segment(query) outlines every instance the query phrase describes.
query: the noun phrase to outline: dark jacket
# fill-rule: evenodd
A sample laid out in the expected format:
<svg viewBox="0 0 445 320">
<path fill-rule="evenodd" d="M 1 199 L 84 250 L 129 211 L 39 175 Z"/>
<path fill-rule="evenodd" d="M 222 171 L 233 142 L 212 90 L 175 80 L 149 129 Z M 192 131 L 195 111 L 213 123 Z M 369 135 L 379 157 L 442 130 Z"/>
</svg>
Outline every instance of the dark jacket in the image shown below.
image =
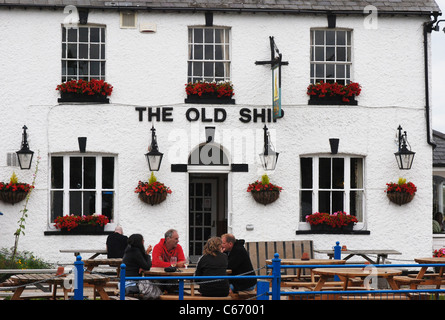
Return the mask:
<svg viewBox="0 0 445 320">
<path fill-rule="evenodd" d="M 231 251 L 227 253 L 228 255 L 228 269 L 231 269 L 233 275 L 245 275 L 247 276 L 256 275 L 254 271 L 249 255 L 244 247 L 245 240 L 236 240 L 236 241 Z M 233 287 L 235 292 L 245 290 L 255 285 L 257 281 L 258 280 L 254 278 L 248 279 L 229 280 Z"/>
<path fill-rule="evenodd" d="M 114 232 L 107 237 L 106 246 L 107 244 L 107 257 L 110 258 L 123 258 L 124 252 L 127 246 L 128 238 L 128 237 L 116 232 Z"/>
<path fill-rule="evenodd" d="M 210 255 L 203 255 L 198 262 L 197 267 L 195 273 L 196 276 L 226 276 L 227 274 L 228 259 L 226 255 L 218 252 L 216 256 Z M 199 289 L 200 293 L 204 296 L 215 297 L 223 297 L 229 295 L 229 283 L 227 279 L 217 280 L 210 279 L 208 280 L 200 280 L 200 284 Z"/>
<path fill-rule="evenodd" d="M 139 269 L 141 268 L 145 270 L 149 270 L 152 264 L 151 261 L 151 256 L 142 251 L 138 248 L 130 246 L 127 246 L 123 258 L 123 262 L 126 266 L 126 276 L 132 277 L 136 276 L 140 276 Z"/>
</svg>

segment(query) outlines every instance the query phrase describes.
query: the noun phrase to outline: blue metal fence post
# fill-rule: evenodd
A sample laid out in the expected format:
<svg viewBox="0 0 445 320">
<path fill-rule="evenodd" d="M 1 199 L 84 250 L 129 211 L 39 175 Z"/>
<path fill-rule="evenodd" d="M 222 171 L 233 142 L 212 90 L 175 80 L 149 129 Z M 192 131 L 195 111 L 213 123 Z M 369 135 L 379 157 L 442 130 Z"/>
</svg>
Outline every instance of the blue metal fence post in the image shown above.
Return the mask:
<svg viewBox="0 0 445 320">
<path fill-rule="evenodd" d="M 274 257 L 272 260 L 272 268 L 273 266 L 272 273 L 273 277 L 272 282 L 272 300 L 280 300 L 280 294 L 281 268 L 281 259 L 279 259 L 279 254 L 275 252 Z"/>
<path fill-rule="evenodd" d="M 336 243 L 336 246 L 334 246 L 334 259 L 339 260 L 341 259 L 341 248 L 340 243 L 338 240 Z"/>
<path fill-rule="evenodd" d="M 122 263 L 120 266 L 120 288 L 119 286 L 120 294 L 120 300 L 125 300 L 125 285 L 126 269 L 126 265 Z"/>
<path fill-rule="evenodd" d="M 74 264 L 75 268 L 74 290 L 74 300 L 83 300 L 83 290 L 84 264 L 80 255 L 78 255 Z"/>
<path fill-rule="evenodd" d="M 334 247 L 334 259 L 337 260 L 341 260 L 341 248 L 340 243 L 341 242 L 337 241 L 335 246 Z M 336 281 L 340 281 L 339 277 L 336 274 L 334 277 L 335 282 Z"/>
<path fill-rule="evenodd" d="M 179 295 L 178 300 L 184 300 L 184 281 L 185 280 L 181 279 L 179 281 Z"/>
<path fill-rule="evenodd" d="M 257 284 L 257 300 L 269 300 L 268 294 L 269 288 L 269 282 L 263 281 L 258 281 Z"/>
</svg>

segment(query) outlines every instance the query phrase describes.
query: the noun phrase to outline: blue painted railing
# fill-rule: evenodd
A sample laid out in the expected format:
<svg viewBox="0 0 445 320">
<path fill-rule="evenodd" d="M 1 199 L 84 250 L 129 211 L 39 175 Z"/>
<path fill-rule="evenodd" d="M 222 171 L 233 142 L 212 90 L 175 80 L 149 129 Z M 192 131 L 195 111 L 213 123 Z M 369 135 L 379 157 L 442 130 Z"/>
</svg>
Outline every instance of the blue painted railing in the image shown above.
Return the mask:
<svg viewBox="0 0 445 320">
<path fill-rule="evenodd" d="M 316 268 L 363 268 L 367 267 L 388 268 L 410 268 L 433 267 L 445 267 L 445 264 L 375 264 L 371 265 L 367 264 L 316 265 L 282 265 L 277 252 L 272 260 L 272 264 L 265 267 L 272 270 L 272 274 L 264 276 L 173 276 L 161 276 L 139 277 L 126 277 L 126 265 L 121 263 L 120 280 L 120 299 L 125 300 L 125 280 L 179 280 L 179 300 L 183 300 L 184 296 L 184 281 L 188 280 L 192 281 L 201 280 L 230 279 L 240 279 L 255 278 L 260 280 L 265 279 L 270 281 L 258 281 L 257 286 L 257 300 L 269 300 L 269 296 L 274 300 L 280 300 L 282 295 L 311 295 L 346 294 L 367 294 L 404 293 L 445 293 L 445 289 L 387 290 L 380 290 L 326 291 L 281 291 L 281 269 Z M 74 300 L 83 300 L 83 285 L 84 263 L 78 255 L 75 264 L 75 279 Z M 341 248 L 338 242 L 334 249 L 334 259 L 341 259 Z M 271 283 L 271 291 L 268 290 Z"/>
</svg>

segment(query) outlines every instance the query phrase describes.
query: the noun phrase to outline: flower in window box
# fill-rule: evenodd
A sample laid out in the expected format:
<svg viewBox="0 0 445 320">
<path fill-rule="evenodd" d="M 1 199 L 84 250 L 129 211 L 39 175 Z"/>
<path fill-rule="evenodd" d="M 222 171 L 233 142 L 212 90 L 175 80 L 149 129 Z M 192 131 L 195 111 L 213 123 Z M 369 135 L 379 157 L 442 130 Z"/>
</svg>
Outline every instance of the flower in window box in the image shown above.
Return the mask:
<svg viewBox="0 0 445 320">
<path fill-rule="evenodd" d="M 277 200 L 283 188 L 274 184 L 270 183 L 268 176 L 265 173 L 262 177 L 261 181 L 258 180 L 248 185 L 247 192 L 251 193 L 255 201 L 264 205 L 269 204 Z"/>
<path fill-rule="evenodd" d="M 234 95 L 234 91 L 231 82 L 227 81 L 213 82 L 201 81 L 196 82 L 191 82 L 187 83 L 185 88 L 187 95 L 186 103 L 234 103 L 232 96 Z"/>
<path fill-rule="evenodd" d="M 441 249 L 434 250 L 433 255 L 433 257 L 445 257 L 445 248 L 439 248 Z"/>
<path fill-rule="evenodd" d="M 109 223 L 108 217 L 104 215 L 98 215 L 95 214 L 86 216 L 74 215 L 69 215 L 58 217 L 54 220 L 54 226 L 58 229 L 65 230 L 69 232 L 76 228 L 84 226 L 88 226 L 93 229 L 95 228 L 104 230 L 103 229 L 104 226 Z"/>
<path fill-rule="evenodd" d="M 310 97 L 309 104 L 358 104 L 354 99 L 355 97 L 360 95 L 361 91 L 361 87 L 359 83 L 352 82 L 346 85 L 336 83 L 326 83 L 322 81 L 315 84 L 310 84 L 307 88 L 307 93 Z"/>
<path fill-rule="evenodd" d="M 110 96 L 113 90 L 113 86 L 103 80 L 92 79 L 88 81 L 87 81 L 81 79 L 77 80 L 71 80 L 58 85 L 56 89 L 61 93 L 61 97 L 58 102 L 108 102 L 108 96 Z"/>
<path fill-rule="evenodd" d="M 316 212 L 312 214 L 305 217 L 307 222 L 311 225 L 311 229 L 316 230 L 321 230 L 325 231 L 332 230 L 352 230 L 354 224 L 358 222 L 357 217 L 350 215 L 343 211 L 338 211 L 332 214 Z"/>
<path fill-rule="evenodd" d="M 152 171 L 149 181 L 145 182 L 139 181 L 137 186 L 134 192 L 139 194 L 138 196 L 140 200 L 147 203 L 152 205 L 161 203 L 166 199 L 167 195 L 172 193 L 171 189 L 162 183 L 158 182 L 156 178 Z"/>
<path fill-rule="evenodd" d="M 400 177 L 397 183 L 390 182 L 390 183 L 386 183 L 387 187 L 385 191 L 389 200 L 395 203 L 400 205 L 408 203 L 413 199 L 416 192 L 418 188 L 411 182 L 406 182 L 406 179 Z"/>
<path fill-rule="evenodd" d="M 0 182 L 0 200 L 9 203 L 14 204 L 21 201 L 25 199 L 27 195 L 31 192 L 34 186 L 26 183 L 22 183 L 18 182 L 18 179 L 14 171 L 11 177 L 9 183 L 4 182 Z"/>
</svg>

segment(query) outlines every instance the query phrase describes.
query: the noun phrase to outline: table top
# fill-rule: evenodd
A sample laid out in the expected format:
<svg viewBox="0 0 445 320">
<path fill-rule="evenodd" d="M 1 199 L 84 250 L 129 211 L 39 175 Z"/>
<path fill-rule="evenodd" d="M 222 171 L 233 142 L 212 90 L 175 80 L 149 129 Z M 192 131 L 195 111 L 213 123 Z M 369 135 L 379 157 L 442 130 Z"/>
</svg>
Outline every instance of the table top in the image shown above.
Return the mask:
<svg viewBox="0 0 445 320">
<path fill-rule="evenodd" d="M 108 259 L 89 259 L 81 260 L 84 262 L 85 266 L 94 266 L 103 265 L 116 266 L 120 266 L 122 263 L 123 258 L 110 258 Z"/>
<path fill-rule="evenodd" d="M 281 264 L 284 265 L 322 265 L 345 264 L 346 262 L 345 260 L 327 259 L 312 259 L 308 260 L 294 259 L 281 259 Z M 272 264 L 272 259 L 269 259 L 265 261 L 268 264 Z"/>
<path fill-rule="evenodd" d="M 105 249 L 60 249 L 59 252 L 64 253 L 81 253 L 79 252 L 86 253 L 95 253 L 106 254 L 107 252 L 107 250 Z"/>
<path fill-rule="evenodd" d="M 426 257 L 424 258 L 416 258 L 414 259 L 417 263 L 424 264 L 444 263 L 445 263 L 445 257 Z"/>
<path fill-rule="evenodd" d="M 10 277 L 11 280 L 16 284 L 23 284 L 37 282 L 37 281 L 44 282 L 50 282 L 55 283 L 65 281 L 66 276 L 57 276 L 54 274 L 18 274 Z M 105 282 L 111 278 L 109 277 L 97 274 L 90 274 L 84 273 L 84 282 L 90 283 L 101 282 Z"/>
<path fill-rule="evenodd" d="M 169 272 L 165 271 L 163 267 L 153 267 L 149 269 L 151 270 L 144 270 L 143 273 L 144 276 L 150 276 L 148 275 L 157 276 L 194 276 L 194 274 L 196 270 L 196 268 L 178 268 L 178 271 L 173 272 Z"/>
<path fill-rule="evenodd" d="M 342 250 L 341 253 L 344 254 L 379 254 L 377 255 L 386 254 L 394 254 L 398 255 L 402 254 L 402 253 L 396 250 L 390 250 L 392 249 L 385 250 L 387 249 L 381 250 L 351 250 L 347 249 L 349 250 Z M 326 254 L 334 253 L 334 252 L 333 248 L 332 250 L 314 250 L 315 252 L 320 253 L 328 253 Z"/>
<path fill-rule="evenodd" d="M 360 268 L 316 268 L 312 270 L 314 274 L 323 275 L 333 275 L 353 277 L 361 277 L 365 276 L 374 275 L 381 277 L 390 277 L 402 274 L 401 270 L 382 268 L 364 268 L 366 269 Z"/>
</svg>

